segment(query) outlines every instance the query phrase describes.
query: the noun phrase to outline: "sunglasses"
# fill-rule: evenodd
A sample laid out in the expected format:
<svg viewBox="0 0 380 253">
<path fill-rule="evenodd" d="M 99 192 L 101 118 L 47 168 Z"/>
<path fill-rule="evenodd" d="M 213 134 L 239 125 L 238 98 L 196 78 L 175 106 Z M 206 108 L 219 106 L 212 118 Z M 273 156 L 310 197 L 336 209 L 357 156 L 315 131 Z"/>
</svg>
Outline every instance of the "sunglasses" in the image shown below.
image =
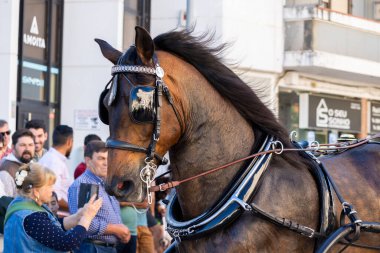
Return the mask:
<svg viewBox="0 0 380 253">
<path fill-rule="evenodd" d="M 2 136 L 6 135 L 10 135 L 11 133 L 11 132 L 9 129 L 8 131 L 2 132 L 0 132 L 0 134 L 4 135 Z"/>
</svg>

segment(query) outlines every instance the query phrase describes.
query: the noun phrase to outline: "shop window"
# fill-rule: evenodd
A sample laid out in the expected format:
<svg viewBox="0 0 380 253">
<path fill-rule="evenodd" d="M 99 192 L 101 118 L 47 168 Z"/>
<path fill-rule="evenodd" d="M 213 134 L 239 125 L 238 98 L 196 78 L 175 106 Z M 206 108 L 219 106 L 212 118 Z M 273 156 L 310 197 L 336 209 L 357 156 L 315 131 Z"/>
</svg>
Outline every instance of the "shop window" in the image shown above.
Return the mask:
<svg viewBox="0 0 380 253">
<path fill-rule="evenodd" d="M 306 140 L 310 142 L 317 141 L 320 143 L 336 143 L 339 137 L 343 134 L 351 134 L 357 137 L 360 130 L 360 117 L 361 111 L 357 106 L 359 105 L 358 101 L 350 99 L 338 98 L 329 98 L 328 96 L 320 95 L 310 95 L 309 102 L 307 108 L 304 103 L 300 103 L 300 96 L 303 96 L 295 92 L 279 92 L 279 120 L 289 132 L 296 131 L 297 135 L 296 139 L 301 140 Z M 322 116 L 326 115 L 330 116 L 331 123 L 326 127 L 316 125 L 310 120 L 316 118 L 317 114 L 311 114 L 319 107 L 321 103 L 316 104 L 311 101 L 321 101 L 321 97 L 325 101 L 322 105 L 328 104 L 330 108 L 323 108 L 329 111 L 328 112 L 322 111 Z M 305 111 L 309 111 L 310 122 L 304 126 L 300 126 L 300 114 L 301 110 Z M 349 128 L 344 123 L 349 121 L 351 123 Z M 346 131 L 342 129 L 347 128 Z"/>
<path fill-rule="evenodd" d="M 338 12 L 347 14 L 350 13 L 349 8 L 349 1 L 347 0 L 330 0 L 330 9 Z"/>
<path fill-rule="evenodd" d="M 59 98 L 61 90 L 60 86 L 61 74 L 63 18 L 64 0 L 20 0 L 19 40 L 18 63 L 17 110 L 17 116 L 16 123 L 18 128 L 23 128 L 26 121 L 33 119 L 39 119 L 44 120 L 46 125 L 49 126 L 48 132 L 52 132 L 55 125 L 59 124 L 60 104 Z"/>
<path fill-rule="evenodd" d="M 375 1 L 373 4 L 373 16 L 375 20 L 380 20 L 380 1 Z"/>
</svg>

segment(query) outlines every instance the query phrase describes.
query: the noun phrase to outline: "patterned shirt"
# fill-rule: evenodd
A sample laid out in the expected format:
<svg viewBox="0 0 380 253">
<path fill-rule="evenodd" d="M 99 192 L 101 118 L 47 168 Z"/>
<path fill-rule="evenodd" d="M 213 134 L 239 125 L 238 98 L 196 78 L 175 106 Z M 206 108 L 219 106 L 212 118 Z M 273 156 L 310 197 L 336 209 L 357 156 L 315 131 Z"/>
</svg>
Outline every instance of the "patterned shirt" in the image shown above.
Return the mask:
<svg viewBox="0 0 380 253">
<path fill-rule="evenodd" d="M 87 170 L 79 177 L 78 177 L 70 187 L 68 191 L 68 197 L 69 209 L 71 214 L 76 213 L 78 209 L 78 197 L 79 187 L 81 183 L 98 184 L 99 186 L 99 197 L 103 198 L 103 203 L 97 214 L 93 220 L 88 230 L 88 239 L 99 240 L 109 243 L 117 244 L 117 237 L 113 235 L 108 234 L 104 234 L 108 224 L 122 224 L 120 212 L 120 207 L 118 202 L 115 197 L 111 196 L 105 191 L 104 182 L 101 178 L 92 173 L 89 169 L 85 169 Z"/>
</svg>

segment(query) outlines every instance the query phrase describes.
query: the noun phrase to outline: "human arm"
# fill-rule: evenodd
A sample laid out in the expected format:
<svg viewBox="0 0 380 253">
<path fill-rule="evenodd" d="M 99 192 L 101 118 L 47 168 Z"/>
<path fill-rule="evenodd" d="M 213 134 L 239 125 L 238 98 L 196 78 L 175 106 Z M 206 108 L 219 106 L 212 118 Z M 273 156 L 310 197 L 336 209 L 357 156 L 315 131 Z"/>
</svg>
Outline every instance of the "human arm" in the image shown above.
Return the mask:
<svg viewBox="0 0 380 253">
<path fill-rule="evenodd" d="M 113 220 L 111 217 L 117 216 L 115 215 L 113 210 L 109 208 L 109 202 L 105 200 L 105 202 L 96 216 L 92 221 L 89 226 L 88 231 L 87 230 L 88 235 L 101 235 L 105 234 L 106 228 L 109 223 L 117 223 L 117 220 Z M 79 193 L 80 183 L 84 183 L 82 182 L 77 181 L 72 185 L 71 185 L 68 191 L 69 206 L 70 214 L 74 214 L 78 212 L 78 197 Z M 99 197 L 108 200 L 109 198 L 105 191 L 100 188 L 99 193 Z M 91 182 L 84 182 L 89 183 Z"/>
<path fill-rule="evenodd" d="M 148 204 L 147 198 L 144 202 L 120 202 L 120 206 L 124 207 L 125 206 L 134 206 L 135 208 L 142 209 L 147 209 L 149 205 Z"/>
<path fill-rule="evenodd" d="M 78 211 L 77 213 L 71 215 L 63 218 L 63 222 L 62 223 L 64 229 L 67 230 L 68 230 L 78 225 L 79 221 L 81 217 L 81 216 Z"/>
<path fill-rule="evenodd" d="M 130 240 L 131 234 L 128 228 L 128 227 L 123 224 L 108 224 L 105 231 L 104 230 L 104 234 L 110 234 L 114 235 L 120 239 L 122 243 L 126 243 Z"/>
<path fill-rule="evenodd" d="M 84 205 L 84 207 L 79 210 L 78 211 L 76 215 L 80 216 L 78 223 L 78 225 L 85 227 L 87 231 L 88 230 L 92 221 L 98 212 L 101 207 L 103 202 L 102 198 L 95 200 L 97 195 L 93 195 L 90 199 L 88 203 Z"/>
<path fill-rule="evenodd" d="M 77 225 L 81 225 L 87 229 L 85 230 L 88 230 L 92 221 L 101 207 L 103 202 L 103 201 L 102 197 L 96 200 L 97 195 L 93 195 L 87 204 L 85 204 L 83 208 L 77 209 L 77 205 L 73 206 L 70 206 L 70 211 L 76 211 L 75 213 L 63 219 L 63 225 L 66 230 L 67 230 Z M 70 200 L 74 196 L 69 195 Z M 72 193 L 71 189 L 70 189 L 69 193 Z M 75 204 L 70 202 L 70 204 Z"/>
<path fill-rule="evenodd" d="M 54 224 L 52 220 L 50 220 L 46 212 L 35 212 L 25 217 L 23 224 L 25 232 L 31 237 L 40 243 L 46 246 L 55 250 L 62 251 L 69 251 L 73 249 L 78 247 L 86 236 L 86 227 L 79 225 L 68 231 L 64 231 L 61 226 Z"/>
</svg>

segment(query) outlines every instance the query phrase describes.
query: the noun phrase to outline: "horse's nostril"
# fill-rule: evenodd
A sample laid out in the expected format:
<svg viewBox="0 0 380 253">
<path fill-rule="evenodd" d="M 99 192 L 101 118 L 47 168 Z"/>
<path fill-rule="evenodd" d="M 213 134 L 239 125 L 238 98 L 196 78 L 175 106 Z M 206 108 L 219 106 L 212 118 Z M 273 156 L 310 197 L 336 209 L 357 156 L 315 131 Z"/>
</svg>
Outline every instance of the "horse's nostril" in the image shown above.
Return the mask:
<svg viewBox="0 0 380 253">
<path fill-rule="evenodd" d="M 131 192 L 133 191 L 134 185 L 133 181 L 129 180 L 124 180 L 126 181 L 119 182 L 117 185 L 117 190 L 124 195 L 126 195 Z"/>
<path fill-rule="evenodd" d="M 116 197 L 117 198 L 124 198 L 128 195 L 132 193 L 135 187 L 134 182 L 131 180 L 120 181 L 123 179 L 116 177 L 115 176 L 112 180 L 112 182 L 108 184 L 106 184 L 106 192 L 111 195 Z"/>
</svg>

